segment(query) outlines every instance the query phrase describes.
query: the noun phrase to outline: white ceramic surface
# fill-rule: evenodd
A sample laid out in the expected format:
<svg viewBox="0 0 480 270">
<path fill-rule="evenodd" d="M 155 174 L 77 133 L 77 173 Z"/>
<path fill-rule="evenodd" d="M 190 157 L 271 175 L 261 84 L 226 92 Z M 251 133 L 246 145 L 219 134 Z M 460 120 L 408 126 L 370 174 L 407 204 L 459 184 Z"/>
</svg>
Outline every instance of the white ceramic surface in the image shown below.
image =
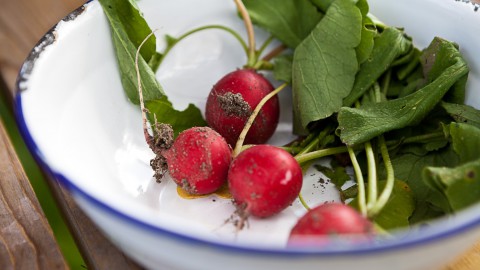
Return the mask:
<svg viewBox="0 0 480 270">
<path fill-rule="evenodd" d="M 251 219 L 249 228 L 236 234 L 233 225 L 224 223 L 234 210 L 231 201 L 213 196 L 188 201 L 177 196 L 175 184 L 166 178 L 160 185 L 153 180 L 149 163 L 152 153 L 144 142 L 139 109 L 127 101 L 121 86 L 107 22 L 99 3 L 94 1 L 84 5 L 84 12 L 78 12 L 73 20 L 60 22 L 33 51 L 20 73 L 17 98 L 18 120 L 29 146 L 53 174 L 70 188 L 79 204 L 118 246 L 140 263 L 151 269 L 268 269 L 319 269 L 323 267 L 365 269 L 414 269 L 431 269 L 449 260 L 473 243 L 479 234 L 480 206 L 471 207 L 453 218 L 440 220 L 427 229 L 419 231 L 399 232 L 395 239 L 366 245 L 352 246 L 336 244 L 321 250 L 291 250 L 284 247 L 290 228 L 305 209 L 297 202 L 278 216 L 265 220 Z M 404 27 L 419 47 L 426 47 L 435 34 L 457 42 L 470 65 L 471 70 L 468 83 L 467 103 L 480 108 L 480 59 L 474 57 L 480 45 L 480 15 L 472 4 L 451 0 L 411 0 L 405 1 L 369 0 L 372 13 L 387 24 Z M 210 30 L 196 34 L 181 42 L 166 59 L 157 73 L 157 77 L 175 106 L 180 109 L 193 102 L 203 109 L 209 89 L 225 73 L 243 65 L 246 61 L 243 51 L 235 39 L 220 30 Z M 233 1 L 207 0 L 199 1 L 189 0 L 167 1 L 143 0 L 138 3 L 151 27 L 156 29 L 159 51 L 165 46 L 162 36 L 168 34 L 175 36 L 195 27 L 208 24 L 225 24 L 243 33 L 243 23 L 236 15 Z M 321 174 L 310 171 L 303 187 L 308 203 L 312 204 L 339 199 L 334 187 L 320 188 L 315 184 Z M 280 126 L 272 143 L 278 144 L 294 138 L 290 134 L 289 92 L 282 92 L 281 97 L 283 107 Z M 259 42 L 268 36 L 257 29 Z"/>
</svg>

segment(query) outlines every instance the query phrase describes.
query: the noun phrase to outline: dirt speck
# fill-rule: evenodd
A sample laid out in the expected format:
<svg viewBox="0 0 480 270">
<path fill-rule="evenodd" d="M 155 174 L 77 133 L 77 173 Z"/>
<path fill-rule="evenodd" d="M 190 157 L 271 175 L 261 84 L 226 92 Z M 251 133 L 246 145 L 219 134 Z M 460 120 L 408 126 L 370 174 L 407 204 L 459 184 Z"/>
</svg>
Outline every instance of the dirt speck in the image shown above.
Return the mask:
<svg viewBox="0 0 480 270">
<path fill-rule="evenodd" d="M 240 93 L 235 94 L 230 92 L 226 92 L 225 94 L 217 96 L 217 100 L 222 110 L 229 116 L 233 116 L 233 115 L 241 117 L 247 117 L 251 115 L 252 110 L 249 104 L 245 101 Z"/>
</svg>

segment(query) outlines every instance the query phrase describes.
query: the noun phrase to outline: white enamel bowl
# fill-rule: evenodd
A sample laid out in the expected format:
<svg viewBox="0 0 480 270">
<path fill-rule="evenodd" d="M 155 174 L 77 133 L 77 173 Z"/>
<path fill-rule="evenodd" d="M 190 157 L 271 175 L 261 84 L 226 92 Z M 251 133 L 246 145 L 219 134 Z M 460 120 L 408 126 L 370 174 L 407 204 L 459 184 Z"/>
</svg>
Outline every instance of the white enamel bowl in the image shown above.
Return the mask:
<svg viewBox="0 0 480 270">
<path fill-rule="evenodd" d="M 392 239 L 354 246 L 334 242 L 322 249 L 286 249 L 285 244 L 289 229 L 304 211 L 298 202 L 274 218 L 263 220 L 251 219 L 249 228 L 236 234 L 233 225 L 223 223 L 234 211 L 230 200 L 213 197 L 189 200 L 178 197 L 173 181 L 166 180 L 159 184 L 153 180 L 149 162 L 152 155 L 143 138 L 139 108 L 128 102 L 122 90 L 107 21 L 98 2 L 92 1 L 70 15 L 47 34 L 32 51 L 19 74 L 16 103 L 18 120 L 25 138 L 31 150 L 49 172 L 69 188 L 80 206 L 118 247 L 146 268 L 157 269 L 330 269 L 434 269 L 450 260 L 473 244 L 480 234 L 480 206 L 474 206 L 451 218 L 439 220 L 427 228 L 396 233 Z M 422 49 L 437 35 L 458 43 L 471 68 L 468 84 L 468 104 L 480 107 L 480 59 L 477 55 L 480 44 L 480 13 L 473 4 L 451 0 L 371 0 L 371 13 L 387 24 L 404 27 Z M 210 88 L 221 76 L 245 63 L 244 53 L 234 38 L 218 30 L 211 30 L 189 37 L 173 50 L 157 73 L 157 77 L 175 106 L 180 109 L 191 102 L 203 109 L 205 98 Z M 233 1 L 208 0 L 198 1 L 190 0 L 168 1 L 143 0 L 138 3 L 151 27 L 157 30 L 158 49 L 164 48 L 163 37 L 166 33 L 175 36 L 195 27 L 207 24 L 225 24 L 244 34 L 242 21 L 237 17 Z M 318 188 L 305 180 L 305 194 L 315 194 L 306 198 L 311 204 L 338 199 L 334 187 Z M 283 107 L 282 122 L 273 143 L 290 140 L 289 92 L 284 92 L 281 97 Z M 267 35 L 258 29 L 258 40 L 265 39 Z"/>
</svg>

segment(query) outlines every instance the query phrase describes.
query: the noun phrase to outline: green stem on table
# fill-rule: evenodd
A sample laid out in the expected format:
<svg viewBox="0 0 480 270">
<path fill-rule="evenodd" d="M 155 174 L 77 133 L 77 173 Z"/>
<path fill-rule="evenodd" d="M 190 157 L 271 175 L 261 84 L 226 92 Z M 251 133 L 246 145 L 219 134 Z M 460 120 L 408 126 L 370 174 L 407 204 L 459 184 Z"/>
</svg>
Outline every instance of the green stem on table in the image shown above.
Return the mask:
<svg viewBox="0 0 480 270">
<path fill-rule="evenodd" d="M 191 30 L 183 34 L 179 37 L 175 39 L 173 43 L 169 44 L 168 45 L 164 52 L 162 53 L 162 57 L 159 64 L 164 60 L 166 56 L 174 46 L 182 40 L 189 36 L 193 34 L 204 30 L 213 29 L 223 30 L 230 34 L 236 39 L 239 41 L 246 54 L 248 55 L 248 50 L 249 50 L 247 45 L 243 39 L 237 32 L 232 29 L 222 25 L 205 25 L 207 26 L 202 26 Z"/>
<path fill-rule="evenodd" d="M 280 86 L 268 94 L 264 97 L 262 99 L 255 108 L 254 110 L 248 119 L 245 125 L 245 126 L 240 134 L 233 151 L 232 155 L 233 159 L 235 157 L 241 152 L 244 140 L 245 140 L 247 134 L 255 119 L 261 109 L 268 100 L 277 94 L 287 86 L 287 83 L 285 83 Z"/>
<path fill-rule="evenodd" d="M 356 178 L 356 180 L 358 188 L 358 205 L 360 212 L 363 216 L 367 216 L 367 206 L 365 197 L 365 189 L 363 175 L 355 155 L 354 151 L 351 147 L 347 147 L 350 158 L 351 159 Z"/>
<path fill-rule="evenodd" d="M 238 10 L 242 17 L 247 31 L 248 41 L 248 49 L 247 56 L 248 58 L 246 67 L 254 67 L 257 61 L 255 38 L 253 26 L 251 19 L 245 6 L 241 0 L 234 0 Z"/>
</svg>

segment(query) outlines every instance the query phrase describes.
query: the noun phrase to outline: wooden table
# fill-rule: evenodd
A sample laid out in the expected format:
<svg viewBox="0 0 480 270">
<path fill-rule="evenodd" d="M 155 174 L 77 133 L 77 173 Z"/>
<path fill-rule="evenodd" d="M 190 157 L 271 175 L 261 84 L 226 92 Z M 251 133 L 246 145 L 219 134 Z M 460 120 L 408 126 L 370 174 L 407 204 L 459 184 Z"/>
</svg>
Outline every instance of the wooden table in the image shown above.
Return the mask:
<svg viewBox="0 0 480 270">
<path fill-rule="evenodd" d="M 68 269 L 69 267 L 61 253 L 48 222 L 7 135 L 2 122 L 0 120 L 0 269 Z M 84 0 L 0 0 L 0 83 L 6 83 L 1 89 L 6 89 L 7 97 L 11 103 L 15 88 L 15 80 L 20 66 L 32 48 L 45 32 L 66 15 L 82 4 Z M 50 178 L 48 184 L 67 222 L 88 269 L 142 269 L 137 265 L 128 259 L 107 240 L 77 206 L 70 196 L 69 192 Z M 480 243 L 473 247 L 458 260 L 445 267 L 445 269 L 480 269 Z"/>
</svg>

